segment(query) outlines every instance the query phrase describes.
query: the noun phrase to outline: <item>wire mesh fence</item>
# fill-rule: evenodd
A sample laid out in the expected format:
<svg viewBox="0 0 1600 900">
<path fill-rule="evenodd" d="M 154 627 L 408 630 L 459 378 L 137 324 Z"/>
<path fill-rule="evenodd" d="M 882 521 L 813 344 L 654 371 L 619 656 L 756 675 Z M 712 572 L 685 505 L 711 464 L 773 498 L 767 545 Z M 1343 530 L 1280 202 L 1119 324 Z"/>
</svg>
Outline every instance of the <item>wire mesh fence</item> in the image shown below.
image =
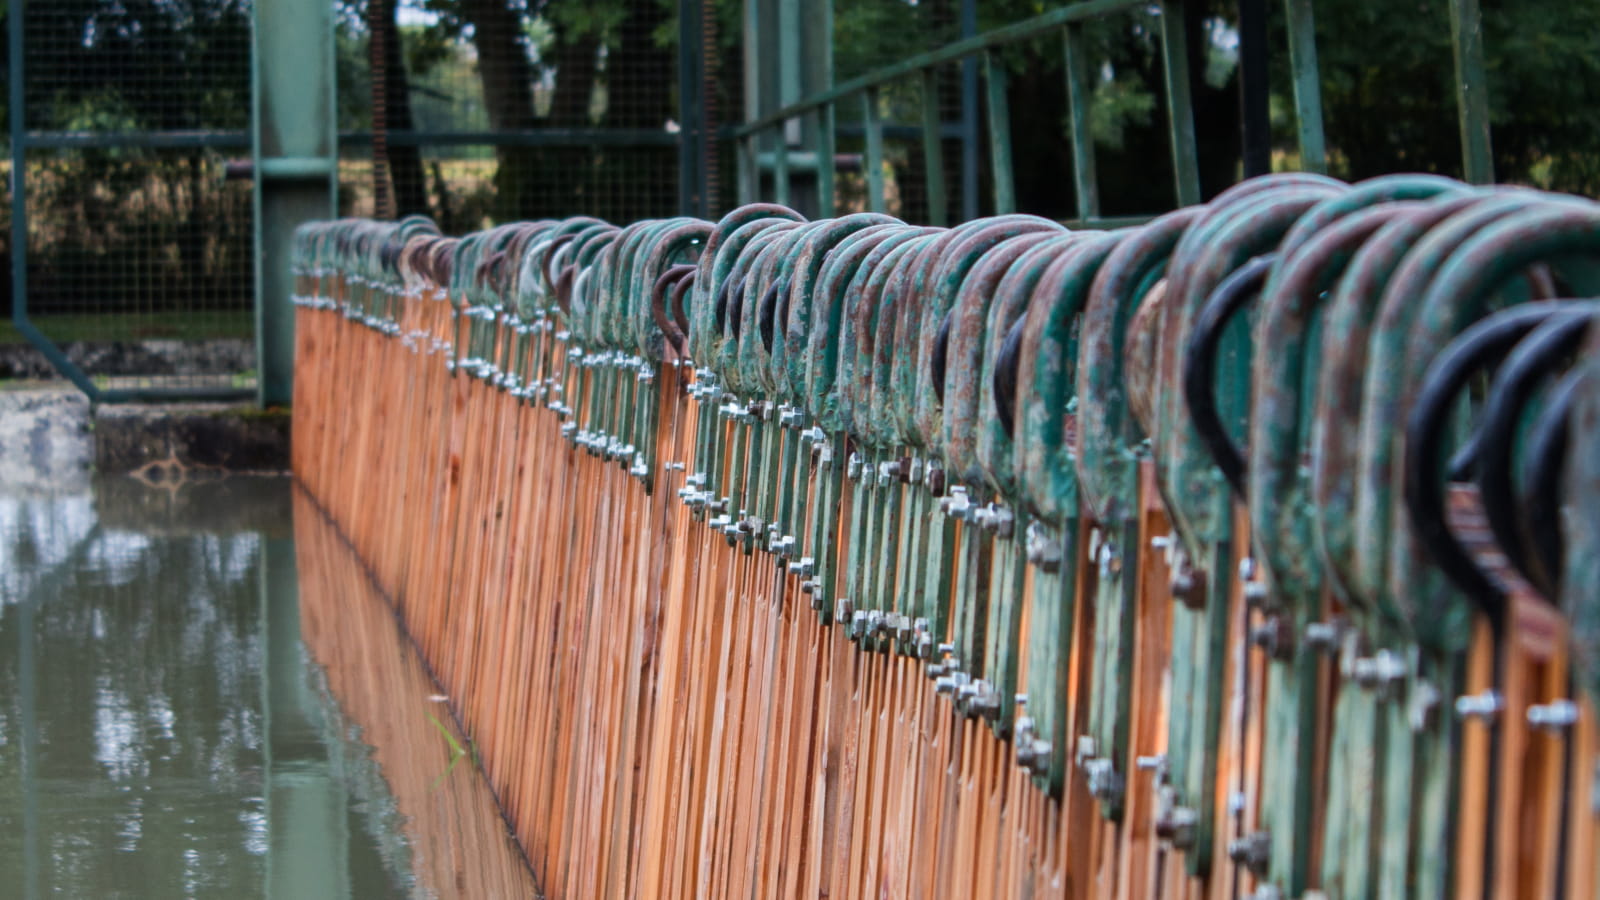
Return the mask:
<svg viewBox="0 0 1600 900">
<path fill-rule="evenodd" d="M 341 211 L 366 215 L 429 214 L 447 229 L 472 230 L 493 222 L 582 214 L 620 222 L 672 214 L 678 205 L 678 139 L 675 31 L 672 6 L 640 0 L 595 4 L 565 0 L 534 4 L 513 0 L 444 3 L 415 0 L 336 0 L 341 145 Z"/>
<path fill-rule="evenodd" d="M 227 160 L 249 154 L 251 9 L 250 0 L 195 0 L 180 4 L 147 0 L 110 4 L 85 0 L 13 4 L 5 27 L 21 29 L 23 54 L 12 60 L 6 77 L 20 80 L 21 114 L 9 135 L 3 225 L 8 244 L 22 240 L 22 272 L 8 252 L 4 286 L 8 314 L 19 304 L 32 324 L 101 388 L 246 390 L 252 384 L 253 241 L 250 184 L 225 179 Z M 23 189 L 25 226 L 19 239 L 10 194 L 18 183 Z M 0 344 L 19 345 L 24 337 L 6 318 Z"/>
</svg>

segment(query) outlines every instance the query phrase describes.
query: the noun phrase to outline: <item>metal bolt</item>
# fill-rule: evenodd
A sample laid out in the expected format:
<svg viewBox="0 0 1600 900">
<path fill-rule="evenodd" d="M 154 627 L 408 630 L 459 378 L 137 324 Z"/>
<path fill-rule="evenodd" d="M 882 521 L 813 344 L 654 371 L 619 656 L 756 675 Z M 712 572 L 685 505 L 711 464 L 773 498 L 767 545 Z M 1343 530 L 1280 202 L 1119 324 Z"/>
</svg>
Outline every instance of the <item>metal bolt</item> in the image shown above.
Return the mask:
<svg viewBox="0 0 1600 900">
<path fill-rule="evenodd" d="M 988 508 L 989 514 L 986 522 L 982 523 L 984 528 L 995 531 L 1000 538 L 1009 538 L 1014 530 L 1015 517 L 1011 510 L 1004 506 L 991 503 Z"/>
<path fill-rule="evenodd" d="M 968 497 L 967 489 L 963 486 L 958 485 L 951 487 L 948 495 L 940 499 L 939 506 L 941 513 L 959 520 L 966 518 L 972 506 Z"/>
<path fill-rule="evenodd" d="M 1186 558 L 1180 551 L 1177 564 L 1172 568 L 1169 584 L 1169 588 L 1174 598 L 1191 608 L 1198 608 L 1203 605 L 1204 595 L 1203 587 Z"/>
<path fill-rule="evenodd" d="M 888 462 L 880 463 L 877 468 L 875 484 L 878 488 L 886 488 L 895 477 L 898 466 L 898 461 Z"/>
<path fill-rule="evenodd" d="M 1302 637 L 1302 642 L 1306 649 L 1316 652 L 1333 653 L 1338 649 L 1341 635 L 1341 628 L 1338 622 L 1314 622 L 1306 624 Z"/>
<path fill-rule="evenodd" d="M 943 493 L 945 485 L 945 477 L 943 468 L 930 464 L 923 479 L 930 493 L 937 496 Z"/>
<path fill-rule="evenodd" d="M 887 618 L 881 611 L 871 610 L 866 613 L 864 626 L 867 633 L 876 636 L 881 636 L 887 632 Z"/>
<path fill-rule="evenodd" d="M 1086 761 L 1096 757 L 1096 742 L 1092 736 L 1083 735 L 1078 737 L 1074 757 L 1074 764 L 1080 767 L 1084 765 Z"/>
<path fill-rule="evenodd" d="M 1036 725 L 1031 717 L 1024 716 L 1017 719 L 1014 738 L 1016 763 L 1037 776 L 1048 772 L 1052 748 L 1047 741 L 1039 740 L 1036 736 Z"/>
<path fill-rule="evenodd" d="M 944 677 L 949 673 L 950 667 L 944 663 L 931 663 L 926 667 L 925 672 L 928 678 L 933 679 L 938 679 Z"/>
<path fill-rule="evenodd" d="M 850 639 L 855 640 L 860 639 L 865 633 L 867 626 L 868 614 L 864 611 L 857 610 L 852 615 L 850 621 Z"/>
<path fill-rule="evenodd" d="M 862 461 L 859 453 L 853 453 L 848 457 L 847 468 L 847 477 L 851 480 L 858 480 L 862 469 Z"/>
<path fill-rule="evenodd" d="M 802 593 L 808 595 L 817 595 L 820 589 L 820 583 L 813 579 L 802 581 L 799 587 Z"/>
<path fill-rule="evenodd" d="M 936 648 L 938 653 L 941 655 L 946 655 L 953 654 L 956 649 L 955 645 L 952 643 L 939 643 Z"/>
<path fill-rule="evenodd" d="M 1293 645 L 1293 632 L 1292 625 L 1285 617 L 1269 616 L 1265 621 L 1253 627 L 1250 632 L 1250 639 L 1253 644 L 1263 649 L 1272 659 L 1285 660 L 1292 657 Z"/>
<path fill-rule="evenodd" d="M 1040 522 L 1034 521 L 1029 524 L 1025 534 L 1026 557 L 1028 562 L 1045 572 L 1052 573 L 1059 570 L 1063 555 L 1061 545 Z"/>
<path fill-rule="evenodd" d="M 677 471 L 684 471 L 686 467 L 684 462 L 680 462 L 668 461 L 663 464 L 664 471 L 672 472 Z"/>
<path fill-rule="evenodd" d="M 1531 727 L 1552 731 L 1564 731 L 1577 723 L 1580 712 L 1576 703 L 1566 699 L 1559 699 L 1549 703 L 1531 706 L 1526 710 L 1527 721 Z"/>
<path fill-rule="evenodd" d="M 1453 705 L 1458 718 L 1491 721 L 1500 713 L 1504 705 L 1501 696 L 1493 690 L 1487 690 L 1480 693 L 1458 697 Z"/>
<path fill-rule="evenodd" d="M 1359 658 L 1353 661 L 1351 668 L 1351 676 L 1361 687 L 1386 692 L 1394 685 L 1405 678 L 1407 669 L 1404 659 L 1389 650 L 1382 650 L 1370 657 Z"/>
<path fill-rule="evenodd" d="M 1270 860 L 1271 850 L 1271 835 L 1265 831 L 1257 831 L 1230 841 L 1227 848 L 1228 858 L 1254 873 L 1260 874 L 1265 871 Z"/>
<path fill-rule="evenodd" d="M 1163 754 L 1140 756 L 1135 758 L 1135 768 L 1142 771 L 1148 771 L 1160 774 L 1165 772 L 1168 758 Z"/>
<path fill-rule="evenodd" d="M 803 557 L 798 561 L 788 563 L 788 573 L 803 578 L 809 578 L 814 572 L 814 557 Z M 784 540 L 792 540 L 790 537 Z"/>
<path fill-rule="evenodd" d="M 842 597 L 836 601 L 834 613 L 835 620 L 839 622 L 846 622 L 852 619 L 854 607 L 850 598 Z"/>
<path fill-rule="evenodd" d="M 908 643 L 912 640 L 915 630 L 912 620 L 903 614 L 895 614 L 889 617 L 892 621 L 890 626 L 896 641 L 903 644 Z"/>
<path fill-rule="evenodd" d="M 957 687 L 956 682 L 953 676 L 945 675 L 935 679 L 935 692 L 941 694 L 953 694 Z"/>
<path fill-rule="evenodd" d="M 970 715 L 974 715 L 990 721 L 998 721 L 1001 710 L 1001 697 L 987 681 L 980 680 L 975 682 L 975 691 L 968 700 L 966 712 Z"/>
<path fill-rule="evenodd" d="M 1158 815 L 1154 823 L 1154 830 L 1158 838 L 1164 839 L 1177 848 L 1187 848 L 1193 844 L 1195 837 L 1195 829 L 1198 823 L 1198 813 L 1189 807 L 1173 806 L 1164 813 Z"/>
<path fill-rule="evenodd" d="M 1243 593 L 1243 598 L 1248 608 L 1260 608 L 1264 606 L 1268 596 L 1268 592 L 1266 584 L 1260 581 L 1248 581 L 1244 584 Z"/>
<path fill-rule="evenodd" d="M 1412 687 L 1408 712 L 1409 724 L 1413 731 L 1419 733 L 1427 728 L 1441 699 L 1439 691 L 1428 681 L 1419 681 Z"/>
<path fill-rule="evenodd" d="M 1123 780 L 1116 770 L 1112 760 L 1104 758 L 1096 758 L 1086 762 L 1083 767 L 1087 777 L 1089 794 L 1102 802 L 1114 802 L 1123 792 Z"/>
<path fill-rule="evenodd" d="M 1257 567 L 1253 557 L 1248 556 L 1241 559 L 1238 566 L 1238 576 L 1241 581 L 1249 581 L 1254 578 Z"/>
</svg>

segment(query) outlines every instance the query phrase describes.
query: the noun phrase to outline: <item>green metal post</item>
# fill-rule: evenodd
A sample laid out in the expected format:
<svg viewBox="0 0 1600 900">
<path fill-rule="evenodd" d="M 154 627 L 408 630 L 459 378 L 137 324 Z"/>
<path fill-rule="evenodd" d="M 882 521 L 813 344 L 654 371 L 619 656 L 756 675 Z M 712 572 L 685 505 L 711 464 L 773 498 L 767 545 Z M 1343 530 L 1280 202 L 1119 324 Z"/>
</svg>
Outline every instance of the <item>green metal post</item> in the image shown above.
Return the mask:
<svg viewBox="0 0 1600 900">
<path fill-rule="evenodd" d="M 926 175 L 929 224 L 944 227 L 948 222 L 941 115 L 939 105 L 937 70 L 933 68 L 923 70 L 922 95 L 922 135 Z"/>
<path fill-rule="evenodd" d="M 1089 123 L 1089 111 L 1092 100 L 1087 75 L 1087 54 L 1083 44 L 1082 27 L 1076 23 L 1064 28 L 1064 58 L 1069 111 L 1069 125 L 1072 143 L 1075 191 L 1079 218 L 1085 222 L 1099 217 L 1099 207 L 1093 139 Z"/>
<path fill-rule="evenodd" d="M 864 162 L 868 209 L 873 212 L 885 212 L 887 207 L 884 189 L 883 160 L 883 131 L 879 92 L 874 86 L 863 93 L 863 103 L 865 134 L 865 157 Z"/>
<path fill-rule="evenodd" d="M 294 324 L 290 299 L 292 284 L 289 268 L 294 227 L 307 220 L 332 218 L 336 213 L 337 150 L 332 6 L 323 0 L 277 0 L 256 4 L 253 55 L 253 151 L 256 175 L 254 188 L 256 271 L 256 323 L 260 402 L 264 405 L 286 405 L 292 398 Z"/>
<path fill-rule="evenodd" d="M 1285 0 L 1286 26 L 1288 31 L 1291 73 L 1298 126 L 1298 135 L 1302 170 L 1319 173 L 1326 172 L 1327 164 L 1321 105 L 1319 71 L 1314 28 L 1314 16 L 1311 0 Z"/>
<path fill-rule="evenodd" d="M 819 93 L 832 87 L 832 50 L 833 28 L 832 0 L 810 0 L 805 5 L 804 32 L 799 50 L 803 68 L 800 74 L 804 94 L 785 98 L 784 103 L 796 102 L 801 97 Z M 836 107 L 830 102 L 821 107 L 812 118 L 810 139 L 805 142 L 816 153 L 817 214 L 822 217 L 834 216 L 834 168 Z"/>
<path fill-rule="evenodd" d="M 1011 147 L 1008 103 L 1006 94 L 1007 78 L 1004 63 L 991 54 L 985 54 L 985 79 L 986 83 L 995 215 L 1006 215 L 1014 212 L 1016 208 Z"/>
<path fill-rule="evenodd" d="M 709 139 L 702 88 L 704 83 L 704 36 L 700 27 L 703 13 L 703 0 L 678 0 L 679 35 L 678 48 L 679 112 L 679 210 L 681 215 L 705 218 L 710 215 L 704 160 Z"/>
<path fill-rule="evenodd" d="M 1201 202 L 1196 143 L 1189 81 L 1187 44 L 1185 36 L 1183 0 L 1167 0 L 1161 4 L 1161 32 L 1163 49 L 1165 84 L 1168 102 L 1170 140 L 1176 186 L 1177 206 L 1190 206 Z"/>
<path fill-rule="evenodd" d="M 1477 0 L 1451 0 L 1450 11 L 1454 63 L 1457 86 L 1458 114 L 1463 152 L 1464 181 L 1479 184 L 1491 184 L 1494 180 L 1486 74 L 1483 52 L 1481 17 Z"/>
<path fill-rule="evenodd" d="M 760 61 L 764 55 L 761 51 L 762 0 L 745 0 L 743 12 L 743 46 L 748 49 L 743 55 L 743 120 L 748 123 L 760 117 L 764 109 L 762 94 L 762 67 Z M 741 143 L 740 166 L 740 204 L 747 204 L 762 199 L 762 167 L 760 163 L 763 140 L 762 133 L 749 134 Z"/>
</svg>

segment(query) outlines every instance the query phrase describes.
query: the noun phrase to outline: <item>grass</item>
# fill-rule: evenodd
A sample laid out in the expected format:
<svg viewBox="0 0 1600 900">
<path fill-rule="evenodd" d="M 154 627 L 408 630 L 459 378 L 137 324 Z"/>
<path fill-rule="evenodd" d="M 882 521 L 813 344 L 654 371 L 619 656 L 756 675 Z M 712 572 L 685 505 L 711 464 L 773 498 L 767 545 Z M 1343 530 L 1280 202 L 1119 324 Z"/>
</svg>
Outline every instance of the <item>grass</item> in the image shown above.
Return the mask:
<svg viewBox="0 0 1600 900">
<path fill-rule="evenodd" d="M 451 750 L 450 760 L 445 770 L 433 780 L 430 790 L 436 790 L 445 778 L 449 776 L 461 759 L 471 756 L 473 766 L 477 765 L 476 754 L 461 743 L 443 723 L 430 711 L 425 710 L 425 713 L 434 726 L 445 739 Z"/>
<path fill-rule="evenodd" d="M 114 314 L 63 314 L 30 316 L 32 323 L 45 335 L 56 342 L 172 339 L 190 341 L 221 338 L 248 339 L 254 335 L 254 312 L 247 310 L 191 311 Z M 0 345 L 27 343 L 10 319 L 0 320 Z"/>
</svg>

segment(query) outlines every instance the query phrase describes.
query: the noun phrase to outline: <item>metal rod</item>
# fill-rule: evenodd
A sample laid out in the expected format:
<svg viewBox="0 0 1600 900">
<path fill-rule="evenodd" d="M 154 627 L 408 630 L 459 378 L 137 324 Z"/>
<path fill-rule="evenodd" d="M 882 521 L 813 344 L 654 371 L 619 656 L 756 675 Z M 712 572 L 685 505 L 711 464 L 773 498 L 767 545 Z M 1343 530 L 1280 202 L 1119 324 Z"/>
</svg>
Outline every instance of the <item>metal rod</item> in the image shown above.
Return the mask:
<svg viewBox="0 0 1600 900">
<path fill-rule="evenodd" d="M 1247 178 L 1269 173 L 1272 167 L 1270 126 L 1267 15 L 1266 0 L 1239 0 L 1239 62 L 1243 175 Z"/>
</svg>

